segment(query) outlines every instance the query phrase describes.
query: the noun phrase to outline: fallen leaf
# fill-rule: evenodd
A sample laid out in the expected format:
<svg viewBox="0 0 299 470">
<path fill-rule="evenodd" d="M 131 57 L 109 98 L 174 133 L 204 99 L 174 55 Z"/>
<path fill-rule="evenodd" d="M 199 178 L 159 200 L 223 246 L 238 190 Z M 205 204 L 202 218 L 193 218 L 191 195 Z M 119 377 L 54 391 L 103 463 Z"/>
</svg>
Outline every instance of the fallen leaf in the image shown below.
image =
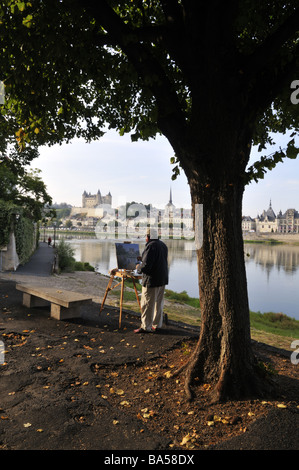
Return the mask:
<svg viewBox="0 0 299 470">
<path fill-rule="evenodd" d="M 29 423 L 25 423 L 22 425 L 26 428 L 32 426 L 32 424 L 28 422 Z"/>
<path fill-rule="evenodd" d="M 277 404 L 277 407 L 280 408 L 287 408 L 287 406 L 285 404 L 281 403 Z"/>
<path fill-rule="evenodd" d="M 224 418 L 225 419 L 221 419 L 221 422 L 224 424 L 229 424 L 229 421 L 228 420 Z"/>
<path fill-rule="evenodd" d="M 212 384 L 205 384 L 204 383 L 203 388 L 208 391 L 209 389 L 210 391 L 211 385 Z"/>
<path fill-rule="evenodd" d="M 185 436 L 184 436 L 180 444 L 180 445 L 184 445 L 188 443 L 186 442 L 189 442 L 191 438 L 190 434 L 189 433 Z"/>
</svg>

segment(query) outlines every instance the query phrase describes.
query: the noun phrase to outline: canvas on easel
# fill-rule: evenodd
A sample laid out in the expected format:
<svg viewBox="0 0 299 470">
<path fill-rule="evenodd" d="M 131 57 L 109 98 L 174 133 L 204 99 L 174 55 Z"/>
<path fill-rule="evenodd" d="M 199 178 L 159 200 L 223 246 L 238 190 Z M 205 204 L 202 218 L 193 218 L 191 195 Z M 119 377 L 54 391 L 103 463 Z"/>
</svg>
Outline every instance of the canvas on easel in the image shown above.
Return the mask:
<svg viewBox="0 0 299 470">
<path fill-rule="evenodd" d="M 141 306 L 136 287 L 135 282 L 142 278 L 141 274 L 134 273 L 139 256 L 140 258 L 139 248 L 139 244 L 123 243 L 116 243 L 116 253 L 118 268 L 112 269 L 110 272 L 110 279 L 107 286 L 101 306 L 100 314 L 104 307 L 105 301 L 110 290 L 112 290 L 117 286 L 121 285 L 120 303 L 119 326 L 121 328 L 122 308 L 124 290 L 124 286 L 125 280 L 129 279 L 133 282 L 133 286 L 135 291 L 136 298 L 141 312 Z M 119 278 L 122 280 L 113 286 L 113 284 L 115 278 Z"/>
<path fill-rule="evenodd" d="M 138 244 L 128 243 L 115 243 L 116 249 L 116 253 L 118 269 L 123 269 L 129 271 L 135 270 L 137 262 L 137 258 L 140 257 L 139 246 Z"/>
</svg>

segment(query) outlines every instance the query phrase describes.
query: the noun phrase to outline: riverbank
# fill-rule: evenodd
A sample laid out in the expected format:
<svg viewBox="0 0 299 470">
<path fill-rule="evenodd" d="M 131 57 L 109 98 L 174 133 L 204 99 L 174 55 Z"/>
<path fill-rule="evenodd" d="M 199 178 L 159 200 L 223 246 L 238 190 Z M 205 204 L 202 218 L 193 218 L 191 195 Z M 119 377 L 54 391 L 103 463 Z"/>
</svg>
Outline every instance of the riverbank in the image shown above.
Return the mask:
<svg viewBox="0 0 299 470">
<path fill-rule="evenodd" d="M 269 345 L 287 350 L 292 350 L 291 346 L 294 341 L 299 338 L 299 321 L 289 317 L 282 313 L 265 312 L 264 314 L 259 312 L 250 312 L 251 334 L 252 339 L 258 341 L 265 343 Z M 188 324 L 193 327 L 200 327 L 201 320 L 200 315 L 199 300 L 188 296 L 186 292 L 179 293 L 166 289 L 165 294 L 165 298 L 164 311 L 170 321 Z M 138 312 L 138 307 L 133 290 L 127 288 L 124 294 L 124 306 L 129 309 Z M 111 292 L 112 296 L 117 300 L 118 292 Z"/>
<path fill-rule="evenodd" d="M 299 234 L 293 233 L 286 234 L 272 233 L 263 233 L 247 232 L 243 232 L 243 237 L 244 243 L 270 243 L 274 244 L 276 243 L 292 245 L 296 246 L 299 245 Z"/>
<path fill-rule="evenodd" d="M 299 234 L 293 233 L 289 233 L 285 234 L 281 233 L 265 233 L 247 232 L 243 232 L 243 237 L 244 243 L 248 243 L 252 242 L 259 243 L 279 243 L 292 245 L 299 246 Z M 95 232 L 90 230 L 78 230 L 60 229 L 55 231 L 56 241 L 62 238 L 69 239 L 97 239 Z M 49 235 L 54 238 L 54 229 L 46 229 L 45 234 L 41 233 L 40 237 L 40 241 L 46 241 Z M 190 241 L 190 237 L 186 240 Z M 170 236 L 169 239 L 173 239 Z M 183 236 L 181 240 L 184 240 Z M 117 240 L 117 236 L 115 239 Z"/>
<path fill-rule="evenodd" d="M 50 287 L 61 289 L 71 290 L 91 296 L 94 302 L 100 306 L 102 302 L 108 282 L 109 276 L 94 272 L 76 271 L 69 273 L 54 274 L 50 276 L 40 276 L 19 274 L 18 272 L 10 273 L 0 273 L 0 279 L 11 280 L 15 282 L 33 284 L 42 287 Z M 291 343 L 299 337 L 299 321 L 293 320 L 282 314 L 265 315 L 257 313 L 251 313 L 251 333 L 252 339 L 276 347 L 291 351 Z M 192 327 L 200 328 L 200 309 L 196 306 L 198 299 L 191 298 L 185 293 L 176 293 L 166 289 L 164 311 L 169 321 Z M 140 313 L 139 308 L 133 289 L 127 283 L 124 296 L 124 309 L 132 312 L 139 317 Z M 112 307 L 119 307 L 120 287 L 118 287 L 110 292 L 106 300 L 105 304 Z"/>
</svg>

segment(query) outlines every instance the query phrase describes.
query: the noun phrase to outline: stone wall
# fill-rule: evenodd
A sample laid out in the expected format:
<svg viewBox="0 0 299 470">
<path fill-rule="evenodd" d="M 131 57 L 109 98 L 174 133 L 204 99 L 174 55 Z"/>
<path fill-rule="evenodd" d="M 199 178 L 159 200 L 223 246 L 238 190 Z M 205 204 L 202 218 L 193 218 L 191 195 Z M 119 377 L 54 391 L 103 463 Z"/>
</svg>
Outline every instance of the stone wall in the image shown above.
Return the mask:
<svg viewBox="0 0 299 470">
<path fill-rule="evenodd" d="M 16 251 L 16 243 L 15 236 L 13 232 L 11 232 L 8 245 L 6 247 L 2 247 L 0 255 L 0 271 L 16 271 L 20 263 L 19 264 L 19 259 L 18 255 Z"/>
</svg>

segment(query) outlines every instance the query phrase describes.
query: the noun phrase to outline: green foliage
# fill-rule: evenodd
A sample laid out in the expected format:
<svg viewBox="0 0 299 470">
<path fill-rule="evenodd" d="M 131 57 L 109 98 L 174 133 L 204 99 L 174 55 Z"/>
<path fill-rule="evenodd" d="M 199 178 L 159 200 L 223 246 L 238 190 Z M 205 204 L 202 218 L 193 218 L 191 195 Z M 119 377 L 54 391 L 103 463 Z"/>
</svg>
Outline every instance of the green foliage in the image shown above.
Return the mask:
<svg viewBox="0 0 299 470">
<path fill-rule="evenodd" d="M 240 164 L 240 175 L 246 183 L 263 178 L 265 173 L 287 158 L 296 158 L 298 151 L 294 138 L 299 132 L 299 106 L 291 103 L 291 82 L 298 77 L 298 25 L 299 17 L 297 0 L 262 2 L 258 0 L 243 0 L 236 3 L 203 3 L 200 11 L 196 2 L 125 1 L 75 2 L 42 0 L 37 2 L 0 1 L 0 69 L 5 86 L 6 98 L 0 113 L 0 150 L 8 148 L 9 144 L 16 143 L 23 153 L 30 145 L 33 153 L 39 145 L 59 143 L 81 136 L 88 141 L 102 137 L 106 127 L 117 129 L 121 135 L 131 132 L 132 140 L 153 138 L 158 133 L 163 133 L 173 146 L 176 155 L 172 159 L 174 180 L 182 168 L 188 173 L 192 167 L 201 163 L 203 172 L 209 165 L 209 152 L 220 138 L 217 129 L 226 129 L 227 122 L 240 133 L 248 131 L 247 148 L 256 143 L 261 151 L 273 143 L 273 133 L 292 131 L 287 148 L 261 158 L 246 170 L 249 157 L 242 152 L 234 157 Z M 196 149 L 197 156 L 190 155 L 189 146 Z M 233 113 L 237 114 L 237 122 L 230 122 Z M 215 142 L 210 142 L 213 134 L 218 136 Z M 203 28 L 197 28 L 199 21 L 203 21 Z"/>
<path fill-rule="evenodd" d="M 78 262 L 76 261 L 74 265 L 74 270 L 77 271 L 87 271 L 94 272 L 94 267 L 92 266 L 87 262 Z"/>
<path fill-rule="evenodd" d="M 58 255 L 58 259 L 59 267 L 61 271 L 66 271 L 70 272 L 74 271 L 75 262 L 74 253 L 74 249 L 63 239 L 61 240 L 60 240 L 56 249 Z"/>
<path fill-rule="evenodd" d="M 47 192 L 46 187 L 39 175 L 40 170 L 26 170 L 26 167 L 32 158 L 34 158 L 38 155 L 30 149 L 23 152 L 21 158 L 16 150 L 11 150 L 9 157 L 0 158 L 0 199 L 4 200 L 23 208 L 26 215 L 36 221 L 41 219 L 44 206 L 52 202 L 51 198 Z"/>
<path fill-rule="evenodd" d="M 20 264 L 25 264 L 29 259 L 36 247 L 36 237 L 35 239 L 36 234 L 34 225 L 32 221 L 26 217 L 20 216 L 15 225 L 16 250 L 19 258 Z"/>
<path fill-rule="evenodd" d="M 58 244 L 56 250 L 58 257 L 59 269 L 66 272 L 81 271 L 94 271 L 94 267 L 93 267 L 87 262 L 79 262 L 75 261 L 74 254 L 74 249 L 63 239 L 61 239 Z"/>
<path fill-rule="evenodd" d="M 0 199 L 0 247 L 8 245 L 10 233 L 14 230 L 16 242 L 16 250 L 21 264 L 24 264 L 30 257 L 35 248 L 36 243 L 35 232 L 35 227 L 33 221 L 27 217 L 25 212 L 22 207 L 17 206 L 13 203 L 4 201 Z"/>
<path fill-rule="evenodd" d="M 16 219 L 16 215 L 20 209 L 12 203 L 8 203 L 0 199 L 0 247 L 8 245 L 9 239 L 10 234 Z"/>
</svg>

